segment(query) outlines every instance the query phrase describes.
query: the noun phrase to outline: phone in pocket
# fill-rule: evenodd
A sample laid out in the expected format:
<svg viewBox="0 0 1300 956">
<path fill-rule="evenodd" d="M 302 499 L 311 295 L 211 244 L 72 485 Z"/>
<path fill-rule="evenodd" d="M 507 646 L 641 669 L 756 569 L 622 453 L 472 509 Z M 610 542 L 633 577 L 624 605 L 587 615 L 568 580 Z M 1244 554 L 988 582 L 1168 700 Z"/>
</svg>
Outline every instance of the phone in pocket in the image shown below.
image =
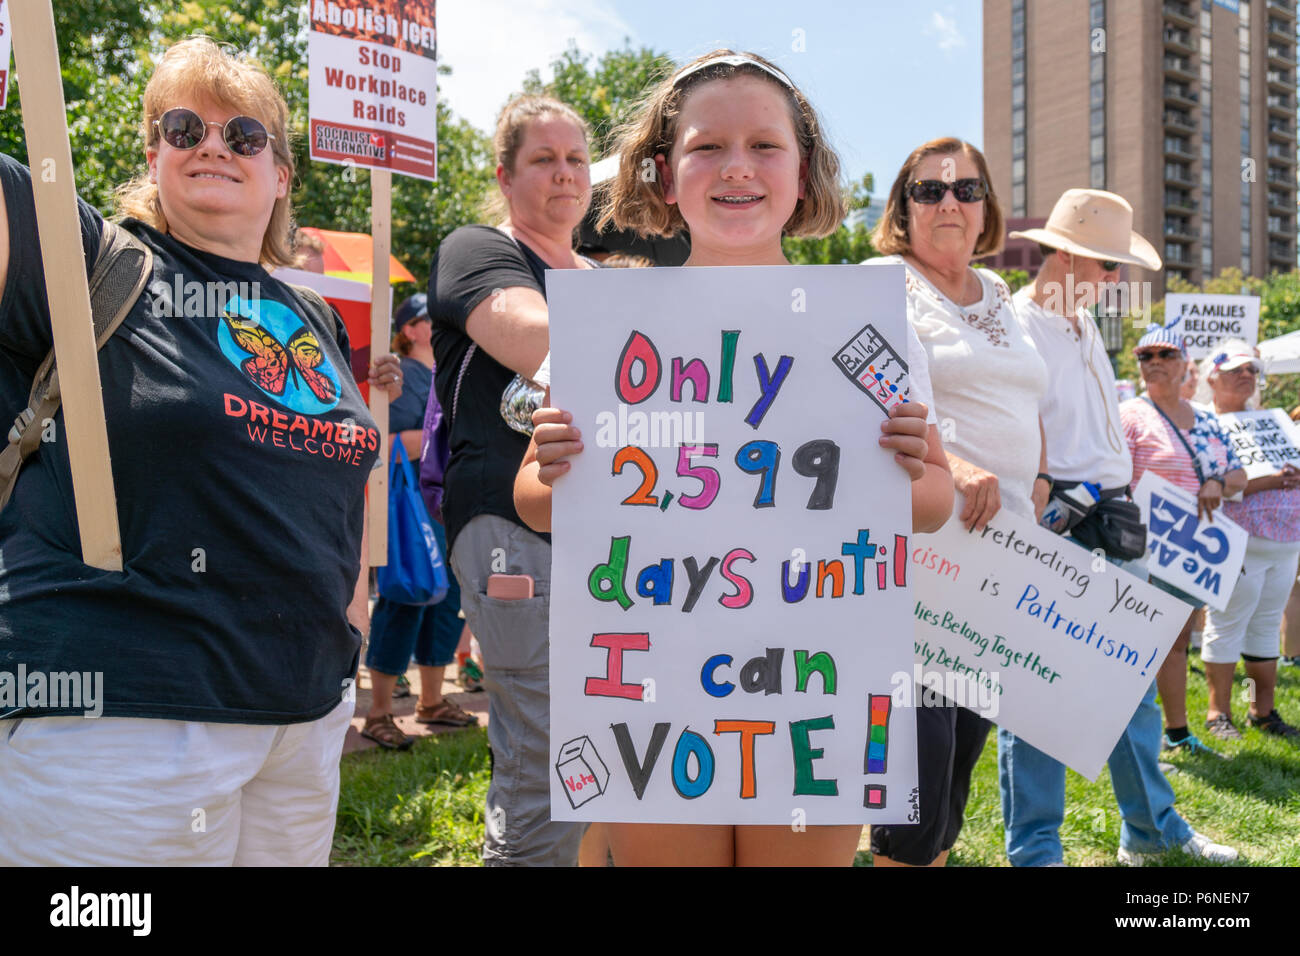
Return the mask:
<svg viewBox="0 0 1300 956">
<path fill-rule="evenodd" d="M 534 597 L 534 580 L 530 575 L 493 574 L 488 577 L 486 596 L 501 600 L 525 600 Z"/>
</svg>

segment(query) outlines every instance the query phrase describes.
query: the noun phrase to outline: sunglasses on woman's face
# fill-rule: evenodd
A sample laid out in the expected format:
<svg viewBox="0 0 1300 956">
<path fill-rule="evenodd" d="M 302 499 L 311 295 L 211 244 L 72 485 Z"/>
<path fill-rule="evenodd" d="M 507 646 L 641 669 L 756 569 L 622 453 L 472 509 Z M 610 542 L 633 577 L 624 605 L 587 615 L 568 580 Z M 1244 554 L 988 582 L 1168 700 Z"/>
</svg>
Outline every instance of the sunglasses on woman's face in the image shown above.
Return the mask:
<svg viewBox="0 0 1300 956">
<path fill-rule="evenodd" d="M 987 187 L 983 180 L 978 178 L 964 178 L 950 183 L 939 180 L 917 180 L 907 187 L 907 194 L 918 204 L 929 205 L 941 202 L 946 192 L 951 189 L 955 198 L 962 203 L 974 203 L 983 200 L 987 194 Z"/>
<path fill-rule="evenodd" d="M 1181 357 L 1181 352 L 1173 349 L 1162 349 L 1157 351 L 1147 351 L 1139 354 L 1138 358 L 1139 362 L 1146 362 L 1154 358 L 1158 358 L 1162 360 L 1170 361 Z"/>
<path fill-rule="evenodd" d="M 160 138 L 173 148 L 184 151 L 196 148 L 205 139 L 208 126 L 217 126 L 221 131 L 222 139 L 232 152 L 243 157 L 253 157 L 263 151 L 274 136 L 268 133 L 264 125 L 256 119 L 248 116 L 236 116 L 222 124 L 205 122 L 196 112 L 186 108 L 174 108 L 164 113 L 155 123 L 159 131 Z"/>
</svg>

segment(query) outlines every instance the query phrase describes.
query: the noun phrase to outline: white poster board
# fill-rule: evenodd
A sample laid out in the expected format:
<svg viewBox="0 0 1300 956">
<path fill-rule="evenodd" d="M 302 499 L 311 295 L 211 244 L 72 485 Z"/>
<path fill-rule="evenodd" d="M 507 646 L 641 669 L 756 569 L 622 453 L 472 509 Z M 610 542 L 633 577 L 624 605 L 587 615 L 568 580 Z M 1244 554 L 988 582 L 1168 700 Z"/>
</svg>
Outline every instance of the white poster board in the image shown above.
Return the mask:
<svg viewBox="0 0 1300 956">
<path fill-rule="evenodd" d="M 1280 473 L 1287 464 L 1300 467 L 1300 431 L 1280 408 L 1232 413 L 1221 413 L 1217 417 L 1249 479 Z"/>
<path fill-rule="evenodd" d="M 939 694 L 988 718 L 1092 780 L 1097 776 L 1186 620 L 1188 609 L 1184 603 L 1068 540 L 1002 508 L 984 530 L 967 532 L 957 517 L 963 505 L 959 494 L 953 517 L 937 534 L 916 534 L 911 544 L 915 606 L 915 668 L 928 695 Z"/>
<path fill-rule="evenodd" d="M 1197 497 L 1147 470 L 1134 490 L 1134 500 L 1139 506 L 1148 531 L 1147 569 L 1151 576 L 1169 583 L 1218 610 L 1225 610 L 1240 574 L 1249 537 L 1247 532 L 1224 515 L 1221 508 L 1215 510 L 1211 521 L 1197 518 Z"/>
<path fill-rule="evenodd" d="M 891 454 L 878 446 L 880 422 L 907 391 L 904 281 L 901 267 L 783 266 L 547 272 L 553 404 L 572 412 L 586 447 L 554 488 L 550 639 L 551 813 L 559 820 L 770 825 L 898 823 L 916 819 L 916 753 L 907 544 L 911 531 L 910 482 Z"/>
<path fill-rule="evenodd" d="M 310 0 L 309 63 L 309 142 L 310 160 L 385 169 L 416 178 L 436 181 L 436 99 L 437 77 L 435 7 L 433 0 L 393 0 L 377 6 L 358 0 Z"/>
<path fill-rule="evenodd" d="M 1165 327 L 1181 333 L 1190 358 L 1198 360 L 1212 354 L 1220 341 L 1228 339 L 1242 339 L 1252 347 L 1257 343 L 1260 307 L 1260 297 L 1243 295 L 1170 293 L 1165 296 Z"/>
</svg>

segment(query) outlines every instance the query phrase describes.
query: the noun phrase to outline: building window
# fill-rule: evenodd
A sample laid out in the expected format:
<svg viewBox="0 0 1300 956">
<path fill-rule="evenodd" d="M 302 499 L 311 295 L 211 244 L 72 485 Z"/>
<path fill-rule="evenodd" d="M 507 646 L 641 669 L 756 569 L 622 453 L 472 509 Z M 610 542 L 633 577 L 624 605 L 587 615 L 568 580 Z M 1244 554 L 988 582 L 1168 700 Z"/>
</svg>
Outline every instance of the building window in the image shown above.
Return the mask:
<svg viewBox="0 0 1300 956">
<path fill-rule="evenodd" d="M 1106 185 L 1106 129 L 1105 118 L 1106 96 L 1106 71 L 1105 54 L 1093 51 L 1091 40 L 1092 30 L 1106 28 L 1105 0 L 1090 0 L 1089 13 L 1090 89 L 1090 184 L 1092 188 L 1104 189 Z"/>
<path fill-rule="evenodd" d="M 1238 7 L 1239 22 L 1238 27 L 1240 74 L 1239 82 L 1240 102 L 1240 146 L 1243 162 L 1251 159 L 1250 110 L 1251 101 L 1250 92 L 1251 81 L 1250 45 L 1250 0 L 1241 0 Z M 1246 275 L 1251 274 L 1251 240 L 1250 236 L 1252 224 L 1251 207 L 1251 184 L 1243 181 L 1240 196 L 1240 223 L 1242 272 Z"/>
</svg>

